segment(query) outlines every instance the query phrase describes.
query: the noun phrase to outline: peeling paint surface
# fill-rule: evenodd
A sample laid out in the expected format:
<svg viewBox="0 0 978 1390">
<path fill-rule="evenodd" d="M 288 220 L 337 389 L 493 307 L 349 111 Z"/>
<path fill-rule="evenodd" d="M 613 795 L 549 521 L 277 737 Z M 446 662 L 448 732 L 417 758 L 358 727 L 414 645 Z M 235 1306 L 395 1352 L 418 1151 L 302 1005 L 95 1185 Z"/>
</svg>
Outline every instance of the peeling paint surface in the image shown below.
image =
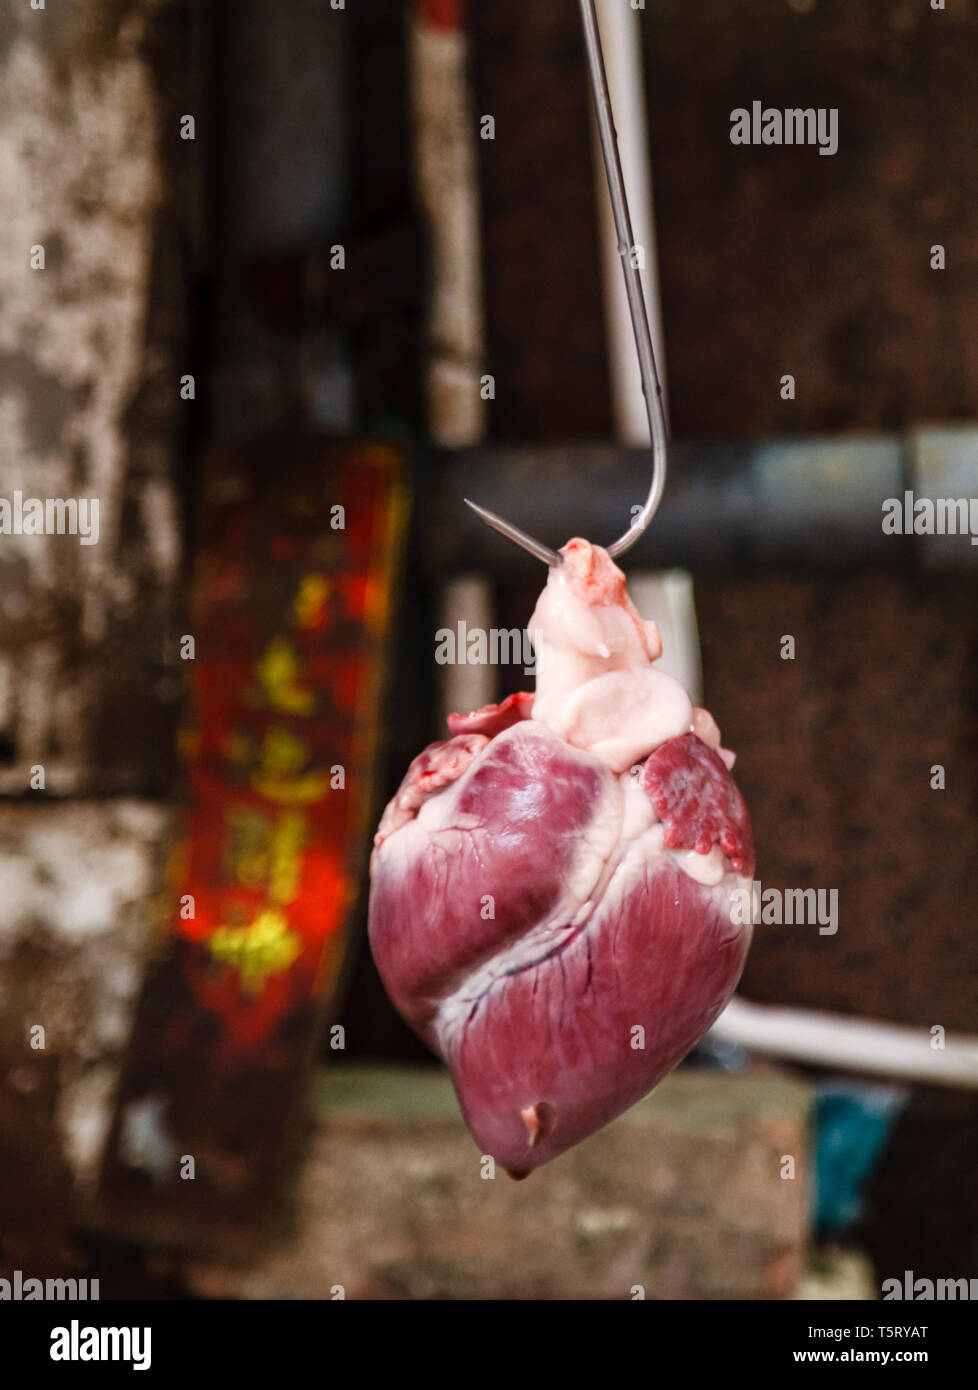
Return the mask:
<svg viewBox="0 0 978 1390">
<path fill-rule="evenodd" d="M 57 1078 L 54 1119 L 63 1148 L 83 1188 L 94 1180 L 110 1117 L 112 1097 L 127 1045 L 162 886 L 162 849 L 170 826 L 169 811 L 146 802 L 54 803 L 30 808 L 15 804 L 0 804 L 0 998 L 0 1069 L 17 1090 L 30 1093 L 36 1066 L 55 1063 Z M 31 1047 L 31 1028 L 44 1027 L 43 1048 Z"/>
<path fill-rule="evenodd" d="M 82 16 L 10 6 L 0 18 L 0 186 L 4 191 L 0 240 L 0 497 L 99 498 L 100 543 L 84 547 L 72 536 L 0 535 L 0 741 L 0 792 L 25 792 L 31 765 L 45 764 L 47 792 L 72 793 L 83 790 L 92 770 L 89 722 L 103 686 L 91 663 L 110 631 L 115 613 L 136 601 L 129 556 L 137 543 L 152 581 L 164 591 L 174 585 L 179 545 L 170 477 L 136 475 L 130 411 L 151 365 L 144 347 L 152 289 L 151 270 L 157 214 L 167 188 L 160 161 L 161 109 L 144 46 L 148 22 L 159 0 L 86 5 Z M 44 269 L 31 266 L 32 248 L 43 248 Z"/>
</svg>

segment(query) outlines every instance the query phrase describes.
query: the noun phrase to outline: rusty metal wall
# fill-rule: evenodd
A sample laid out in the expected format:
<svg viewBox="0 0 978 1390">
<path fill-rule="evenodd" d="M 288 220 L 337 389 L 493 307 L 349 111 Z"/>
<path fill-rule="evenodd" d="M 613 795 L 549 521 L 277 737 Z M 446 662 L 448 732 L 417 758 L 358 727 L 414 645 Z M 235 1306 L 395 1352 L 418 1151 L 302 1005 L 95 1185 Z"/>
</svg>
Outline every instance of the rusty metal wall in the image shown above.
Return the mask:
<svg viewBox="0 0 978 1390">
<path fill-rule="evenodd" d="M 949 0 L 942 10 L 901 0 L 818 0 L 818 4 L 731 0 L 656 0 L 641 17 L 648 76 L 653 167 L 672 423 L 677 435 L 707 438 L 902 427 L 919 420 L 968 419 L 978 414 L 978 353 L 972 329 L 978 310 L 978 208 L 970 111 L 978 56 L 978 7 L 973 0 Z M 838 108 L 838 152 L 825 157 L 812 147 L 734 146 L 729 113 L 756 100 L 771 108 Z M 784 372 L 796 376 L 796 399 L 782 400 L 778 385 Z M 930 269 L 932 245 L 946 247 L 946 270 Z"/>
</svg>

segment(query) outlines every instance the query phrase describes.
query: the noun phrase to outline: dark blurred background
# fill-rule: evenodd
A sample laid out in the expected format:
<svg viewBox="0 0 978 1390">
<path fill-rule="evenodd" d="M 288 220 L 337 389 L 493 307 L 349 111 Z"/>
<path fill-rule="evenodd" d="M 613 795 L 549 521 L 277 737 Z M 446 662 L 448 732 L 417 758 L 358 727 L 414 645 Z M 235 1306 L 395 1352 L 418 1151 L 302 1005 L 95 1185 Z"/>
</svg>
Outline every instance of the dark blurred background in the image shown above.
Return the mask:
<svg viewBox="0 0 978 1390">
<path fill-rule="evenodd" d="M 460 687 L 434 661 L 434 630 L 473 603 L 499 627 L 525 624 L 540 580 L 539 566 L 477 524 L 460 501 L 471 494 L 553 546 L 577 533 L 607 543 L 648 488 L 649 455 L 622 429 L 578 7 L 571 0 L 124 0 L 0 16 L 0 148 L 7 187 L 0 248 L 0 494 L 99 495 L 100 544 L 4 537 L 0 547 L 0 1256 L 7 1267 L 101 1270 L 108 1292 L 327 1296 L 334 1282 L 379 1296 L 625 1296 L 636 1279 L 653 1297 L 810 1297 L 827 1258 L 841 1296 L 878 1297 L 879 1278 L 978 1273 L 978 1106 L 974 1088 L 784 1060 L 756 1065 L 735 1049 L 706 1051 L 618 1148 L 589 1151 L 534 1199 L 531 1184 L 468 1208 L 455 1170 L 439 1166 L 446 1133 L 465 1146 L 425 1049 L 390 1007 L 364 944 L 368 827 Z M 949 0 L 655 0 L 629 14 L 640 45 L 672 448 L 669 488 L 655 523 L 626 565 L 627 573 L 692 575 L 704 699 L 736 754 L 764 885 L 838 890 L 839 931 L 759 926 L 741 990 L 755 1002 L 879 1020 L 952 1036 L 976 1031 L 977 549 L 964 537 L 883 535 L 880 504 L 911 489 L 918 497 L 978 496 L 978 154 L 969 122 L 978 69 L 978 4 Z M 174 942 L 175 852 L 205 832 L 194 769 L 202 744 L 188 734 L 238 631 L 219 607 L 231 576 L 254 613 L 256 660 L 278 621 L 252 597 L 271 592 L 273 567 L 326 528 L 340 479 L 390 538 L 386 559 L 370 550 L 316 559 L 335 584 L 359 565 L 390 598 L 367 641 L 348 631 L 343 651 L 358 662 L 358 809 L 334 840 L 350 900 L 328 942 L 307 940 L 300 973 L 260 1028 L 238 986 L 194 974 L 207 941 Z M 759 101 L 839 110 L 839 150 L 733 146 L 730 111 Z M 854 1151 L 851 1191 L 817 1208 L 834 1134 Z M 371 448 L 390 448 L 406 507 L 375 485 Z M 174 1154 L 199 1155 L 192 1220 L 171 1168 Z M 553 1247 L 524 1277 L 506 1227 Z M 827 1129 L 831 1085 L 855 1088 L 850 1128 Z M 520 667 L 485 673 L 487 699 L 524 687 Z M 796 1196 L 770 1166 L 797 1152 L 805 1174 Z M 181 634 L 198 633 L 197 688 L 178 653 Z M 293 1238 L 263 1265 L 258 1233 Z M 48 1031 L 40 1054 L 24 1042 L 36 1021 Z M 29 247 L 46 248 L 43 274 L 27 271 Z M 31 768 L 47 768 L 46 788 L 30 788 Z"/>
</svg>

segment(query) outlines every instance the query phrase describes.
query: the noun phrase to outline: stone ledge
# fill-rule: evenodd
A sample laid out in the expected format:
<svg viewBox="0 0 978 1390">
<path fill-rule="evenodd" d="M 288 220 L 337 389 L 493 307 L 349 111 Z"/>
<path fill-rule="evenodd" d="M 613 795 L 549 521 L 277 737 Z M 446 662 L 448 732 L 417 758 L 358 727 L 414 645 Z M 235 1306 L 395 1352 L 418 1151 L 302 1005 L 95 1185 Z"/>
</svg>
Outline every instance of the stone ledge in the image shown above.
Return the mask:
<svg viewBox="0 0 978 1390">
<path fill-rule="evenodd" d="M 804 1265 L 809 1209 L 808 1092 L 777 1070 L 759 1067 L 740 1077 L 683 1068 L 619 1120 L 520 1184 L 499 1171 L 492 1181 L 481 1176 L 481 1159 L 461 1120 L 448 1076 L 438 1070 L 349 1066 L 322 1073 L 316 1085 L 317 1121 L 290 1215 L 291 1231 L 248 1270 L 198 1261 L 188 1268 L 190 1283 L 202 1296 L 331 1299 L 341 1287 L 346 1298 L 629 1299 L 639 1284 L 648 1298 L 683 1299 L 791 1298 Z M 796 1179 L 781 1178 L 782 1156 L 794 1156 Z"/>
</svg>

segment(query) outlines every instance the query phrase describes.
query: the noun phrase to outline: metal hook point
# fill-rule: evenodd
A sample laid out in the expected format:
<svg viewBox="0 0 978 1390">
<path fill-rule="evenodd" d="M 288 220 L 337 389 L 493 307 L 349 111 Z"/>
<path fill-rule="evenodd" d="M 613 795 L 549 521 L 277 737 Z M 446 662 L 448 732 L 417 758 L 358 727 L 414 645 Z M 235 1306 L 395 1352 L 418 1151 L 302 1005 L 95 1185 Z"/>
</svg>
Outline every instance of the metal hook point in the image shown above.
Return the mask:
<svg viewBox="0 0 978 1390">
<path fill-rule="evenodd" d="M 495 513 L 475 503 L 468 498 L 464 498 L 466 505 L 472 510 L 488 525 L 517 544 L 549 566 L 557 566 L 560 558 L 558 554 L 533 538 Z"/>
</svg>

